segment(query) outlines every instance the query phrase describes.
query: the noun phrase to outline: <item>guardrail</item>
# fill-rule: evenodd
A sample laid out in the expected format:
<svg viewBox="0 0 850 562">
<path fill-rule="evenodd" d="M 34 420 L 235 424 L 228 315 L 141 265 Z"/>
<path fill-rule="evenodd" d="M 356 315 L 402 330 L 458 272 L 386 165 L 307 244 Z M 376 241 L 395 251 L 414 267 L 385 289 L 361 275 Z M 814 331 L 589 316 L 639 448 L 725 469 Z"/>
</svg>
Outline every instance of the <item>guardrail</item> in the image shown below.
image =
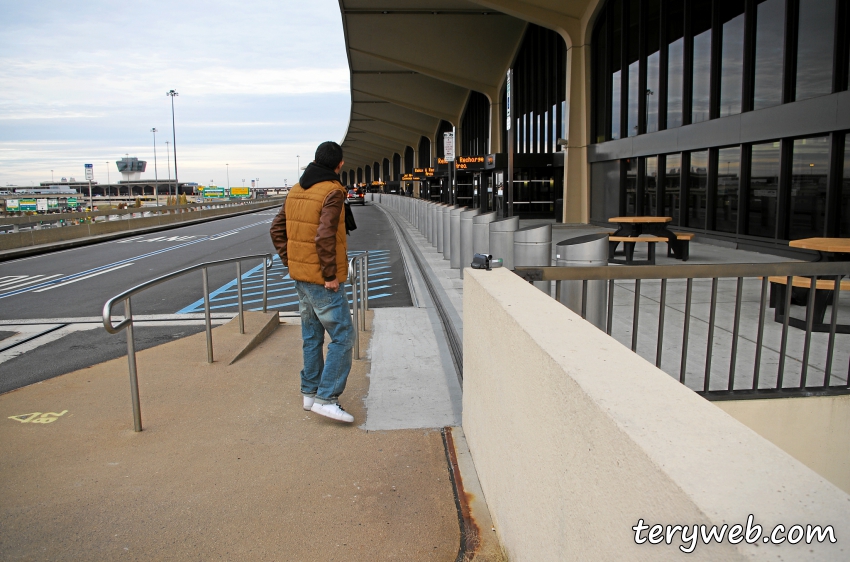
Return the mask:
<svg viewBox="0 0 850 562">
<path fill-rule="evenodd" d="M 257 254 L 201 263 L 148 281 L 125 291 L 109 299 L 104 305 L 102 314 L 104 327 L 109 334 L 116 334 L 125 329 L 127 330 L 127 339 L 128 357 L 134 424 L 134 430 L 138 432 L 142 431 L 140 408 L 131 298 L 147 289 L 197 270 L 202 270 L 206 330 L 207 362 L 212 363 L 214 359 L 209 295 L 208 268 L 230 263 L 236 263 L 238 304 L 239 333 L 244 335 L 244 321 L 242 279 L 242 262 L 255 259 L 263 259 L 263 313 L 267 311 L 268 270 L 272 264 L 272 254 Z M 112 322 L 112 308 L 120 301 L 124 302 L 124 319 L 115 326 Z"/>
<path fill-rule="evenodd" d="M 588 307 L 588 282 L 597 280 L 608 281 L 606 333 L 612 335 L 614 311 L 615 280 L 634 281 L 631 327 L 631 350 L 637 351 L 640 322 L 641 298 L 648 299 L 641 292 L 641 280 L 659 280 L 657 329 L 655 347 L 655 365 L 661 369 L 664 347 L 665 317 L 672 309 L 667 303 L 668 280 L 685 280 L 685 294 L 681 346 L 678 370 L 679 382 L 686 384 L 694 286 L 694 280 L 711 280 L 702 389 L 695 391 L 711 400 L 844 394 L 850 393 L 850 365 L 843 381 L 833 384 L 833 378 L 840 379 L 840 375 L 833 375 L 837 328 L 846 334 L 845 327 L 839 327 L 837 322 L 841 291 L 841 277 L 850 276 L 850 262 L 803 262 L 799 263 L 593 267 L 515 267 L 514 272 L 527 281 L 582 281 L 581 316 L 585 318 Z M 711 372 L 715 346 L 715 331 L 718 315 L 718 285 L 721 278 L 736 278 L 729 370 L 726 380 L 717 388 L 717 380 L 712 384 Z M 756 278 L 760 283 L 752 378 L 748 388 L 736 388 L 736 372 L 741 341 L 741 320 L 744 283 L 746 278 Z M 762 370 L 769 277 L 782 277 L 786 283 L 775 286 L 788 287 L 772 299 L 771 307 L 784 304 L 783 310 L 776 380 L 766 388 Z M 796 386 L 786 386 L 786 361 L 789 356 L 789 326 L 801 328 L 803 338 L 800 376 Z M 813 330 L 828 333 L 822 379 L 815 381 L 810 374 Z M 806 301 L 805 321 L 791 318 L 792 277 L 810 277 L 810 286 L 801 290 Z M 815 297 L 821 298 L 821 311 L 831 304 L 832 311 L 829 324 L 815 324 Z M 830 289 L 816 289 L 818 277 L 832 284 Z M 556 299 L 560 296 L 560 283 L 556 284 Z"/>
<path fill-rule="evenodd" d="M 361 329 L 366 332 L 366 313 L 368 310 L 368 251 L 349 259 L 348 278 L 352 286 L 352 321 L 355 328 L 354 333 L 354 359 L 360 359 L 359 332 Z"/>
</svg>

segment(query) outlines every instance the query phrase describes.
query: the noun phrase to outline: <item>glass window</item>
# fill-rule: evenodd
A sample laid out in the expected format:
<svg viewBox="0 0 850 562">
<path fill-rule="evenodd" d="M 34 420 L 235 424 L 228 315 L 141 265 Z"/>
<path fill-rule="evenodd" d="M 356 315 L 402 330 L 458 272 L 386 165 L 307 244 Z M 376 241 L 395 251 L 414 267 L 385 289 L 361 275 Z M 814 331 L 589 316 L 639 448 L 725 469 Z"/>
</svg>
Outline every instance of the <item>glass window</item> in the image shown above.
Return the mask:
<svg viewBox="0 0 850 562">
<path fill-rule="evenodd" d="M 805 0 L 800 2 L 799 11 L 797 60 L 796 99 L 800 100 L 832 93 L 832 83 L 834 31 L 836 12 L 835 0 Z"/>
<path fill-rule="evenodd" d="M 774 238 L 776 234 L 776 217 L 780 170 L 780 142 L 770 142 L 751 146 L 751 164 L 749 186 L 747 192 L 749 213 L 746 228 L 746 234 Z"/>
<path fill-rule="evenodd" d="M 620 0 L 613 0 L 610 12 L 612 37 L 611 46 L 612 44 L 611 63 L 612 99 L 611 110 L 612 114 L 610 135 L 611 139 L 620 139 L 621 121 L 622 77 L 621 67 L 622 35 L 622 4 Z"/>
<path fill-rule="evenodd" d="M 648 4 L 647 25 L 647 57 L 646 64 L 647 68 L 646 101 L 646 133 L 658 131 L 658 116 L 660 73 L 660 53 L 659 49 L 660 27 L 660 0 L 649 0 Z"/>
<path fill-rule="evenodd" d="M 688 189 L 688 211 L 687 223 L 683 226 L 688 226 L 705 229 L 706 215 L 707 179 L 708 179 L 708 150 L 693 152 L 689 155 L 691 159 L 690 166 Z"/>
<path fill-rule="evenodd" d="M 681 175 L 681 154 L 668 154 L 665 158 L 664 193 L 664 207 L 663 216 L 668 216 L 673 219 L 672 224 L 679 225 L 679 219 Z"/>
<path fill-rule="evenodd" d="M 838 236 L 843 237 L 850 237 L 850 133 L 845 136 L 845 143 L 843 173 L 842 187 L 841 192 L 839 227 L 840 231 Z"/>
<path fill-rule="evenodd" d="M 628 58 L 628 77 L 627 136 L 634 136 L 638 134 L 639 99 L 640 95 L 639 90 L 640 68 L 639 53 L 640 0 L 630 0 L 629 5 Z"/>
<path fill-rule="evenodd" d="M 790 224 L 789 240 L 824 236 L 824 226 L 826 199 L 827 173 L 829 158 L 829 136 L 795 140 L 793 145 Z"/>
<path fill-rule="evenodd" d="M 684 71 L 684 11 L 683 0 L 673 0 L 669 2 L 668 33 L 668 66 L 667 79 L 668 83 L 667 100 L 667 128 L 673 128 L 681 126 L 683 121 Z"/>
<path fill-rule="evenodd" d="M 598 143 L 606 141 L 606 131 L 607 115 L 609 108 L 606 102 L 606 78 L 607 74 L 606 65 L 608 55 L 607 48 L 607 21 L 604 16 L 600 18 L 602 21 L 597 26 L 594 36 L 594 41 L 593 46 L 596 66 L 595 71 L 595 100 L 595 115 L 596 121 L 595 126 L 596 142 Z"/>
<path fill-rule="evenodd" d="M 756 30 L 754 95 L 754 110 L 780 105 L 782 100 L 784 34 L 785 20 L 785 0 L 766 0 L 759 3 L 757 7 Z"/>
<path fill-rule="evenodd" d="M 626 216 L 636 216 L 636 202 L 638 171 L 638 158 L 632 158 L 627 160 L 627 166 L 625 188 L 625 196 Z"/>
<path fill-rule="evenodd" d="M 658 201 L 657 197 L 658 193 L 658 157 L 646 157 L 645 162 L 644 195 L 643 214 L 650 216 L 658 216 Z"/>
<path fill-rule="evenodd" d="M 692 17 L 691 22 L 693 33 L 693 66 L 692 89 L 691 122 L 695 123 L 709 120 L 710 83 L 711 65 L 711 0 L 692 0 Z"/>
<path fill-rule="evenodd" d="M 718 157 L 717 186 L 715 205 L 715 229 L 719 231 L 733 233 L 737 232 L 738 202 L 738 195 L 740 176 L 740 146 L 718 150 Z"/>
<path fill-rule="evenodd" d="M 743 66 L 744 36 L 744 1 L 717 3 L 720 11 L 720 21 L 722 25 L 720 95 L 719 113 L 720 117 L 741 113 Z"/>
<path fill-rule="evenodd" d="M 620 215 L 619 204 L 620 182 L 620 160 L 611 160 L 613 161 L 598 162 L 591 164 L 591 220 L 606 224 L 609 219 Z"/>
</svg>

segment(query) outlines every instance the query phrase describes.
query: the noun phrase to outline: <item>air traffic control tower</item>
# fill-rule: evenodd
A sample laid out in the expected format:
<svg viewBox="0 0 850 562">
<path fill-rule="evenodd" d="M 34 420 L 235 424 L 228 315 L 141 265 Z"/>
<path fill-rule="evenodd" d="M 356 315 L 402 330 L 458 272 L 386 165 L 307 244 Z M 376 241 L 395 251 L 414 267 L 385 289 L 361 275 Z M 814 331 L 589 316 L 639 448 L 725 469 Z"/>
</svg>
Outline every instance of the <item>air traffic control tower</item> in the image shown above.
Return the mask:
<svg viewBox="0 0 850 562">
<path fill-rule="evenodd" d="M 146 161 L 141 161 L 134 157 L 126 157 L 116 162 L 118 170 L 122 174 L 123 182 L 138 181 L 142 172 L 144 172 L 146 168 Z"/>
</svg>

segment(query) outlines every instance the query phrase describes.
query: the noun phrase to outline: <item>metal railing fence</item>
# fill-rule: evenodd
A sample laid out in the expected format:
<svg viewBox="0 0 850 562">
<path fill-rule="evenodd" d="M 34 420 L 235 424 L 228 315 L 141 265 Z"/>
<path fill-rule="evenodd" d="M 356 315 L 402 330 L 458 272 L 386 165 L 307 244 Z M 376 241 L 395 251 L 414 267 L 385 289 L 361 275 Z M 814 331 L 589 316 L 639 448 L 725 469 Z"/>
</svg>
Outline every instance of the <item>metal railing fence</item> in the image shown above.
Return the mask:
<svg viewBox="0 0 850 562">
<path fill-rule="evenodd" d="M 111 334 L 116 334 L 125 329 L 127 330 L 127 339 L 128 357 L 134 424 L 135 432 L 142 431 L 134 335 L 134 323 L 131 300 L 132 297 L 152 287 L 201 269 L 204 297 L 207 353 L 207 363 L 214 362 L 208 272 L 209 268 L 236 262 L 236 268 L 239 334 L 244 334 L 244 322 L 242 276 L 242 261 L 261 259 L 263 275 L 262 312 L 267 312 L 268 278 L 268 270 L 272 264 L 272 254 L 257 254 L 207 262 L 188 267 L 148 281 L 125 291 L 109 299 L 104 305 L 102 315 L 104 328 Z M 124 319 L 115 326 L 112 322 L 112 308 L 120 301 L 124 302 Z"/>
<path fill-rule="evenodd" d="M 365 252 L 349 259 L 348 278 L 352 292 L 351 298 L 352 314 L 352 320 L 354 327 L 354 359 L 360 359 L 360 343 L 359 330 L 366 331 L 366 313 L 368 309 L 368 252 Z"/>
<path fill-rule="evenodd" d="M 514 272 L 527 281 L 582 281 L 581 315 L 585 319 L 588 307 L 588 281 L 607 280 L 607 312 L 606 333 L 611 336 L 615 323 L 614 308 L 631 312 L 631 349 L 638 353 L 642 300 L 658 307 L 657 318 L 643 317 L 655 321 L 654 347 L 655 365 L 671 374 L 706 398 L 714 400 L 840 394 L 850 393 L 850 360 L 845 375 L 836 374 L 834 364 L 837 350 L 846 353 L 850 346 L 836 347 L 836 332 L 846 333 L 847 327 L 838 325 L 842 277 L 850 276 L 850 262 L 790 263 L 595 267 L 516 267 Z M 694 301 L 694 281 L 700 285 L 699 296 L 703 301 L 708 294 L 708 319 L 705 323 L 705 353 L 702 377 L 688 369 L 688 356 L 693 330 L 694 308 L 706 303 Z M 723 330 L 730 332 L 728 373 L 721 373 L 712 379 L 712 362 L 722 342 L 717 341 L 718 311 L 718 291 L 722 279 L 735 280 L 735 290 L 723 290 L 723 305 L 731 304 L 733 308 L 720 307 L 726 325 Z M 765 340 L 769 277 L 785 278 L 784 288 L 772 301 L 771 306 L 784 304 L 780 334 L 772 323 L 769 328 L 778 340 L 778 350 L 767 346 Z M 806 289 L 805 320 L 792 318 L 793 277 L 811 278 Z M 818 341 L 818 353 L 825 352 L 822 377 L 815 377 L 812 372 L 813 331 L 823 332 L 827 337 Z M 829 323 L 815 324 L 815 297 L 819 293 L 827 298 L 831 311 Z M 751 381 L 742 381 L 740 358 L 742 345 L 748 346 L 754 354 Z M 684 284 L 684 310 L 675 310 L 667 298 L 671 283 Z M 633 303 L 621 299 L 615 305 L 616 281 L 634 283 Z M 679 341 L 669 336 L 669 322 L 665 323 L 672 310 L 682 317 L 682 335 Z M 747 280 L 749 305 L 758 302 L 756 318 L 752 318 L 754 306 L 747 308 L 746 326 L 742 326 L 742 298 L 744 293 Z M 661 281 L 657 296 L 641 291 L 641 281 Z M 787 370 L 789 360 L 800 363 L 799 381 L 793 382 L 794 375 Z M 665 340 L 668 347 L 681 346 L 679 357 L 665 357 Z M 644 356 L 651 355 L 652 333 L 643 338 Z M 776 375 L 772 382 L 765 368 L 776 360 Z M 795 325 L 802 340 L 788 341 L 791 330 Z M 818 279 L 828 280 L 830 289 L 816 288 Z M 561 283 L 556 283 L 556 300 L 560 301 Z M 771 361 L 765 361 L 765 351 L 772 353 Z M 628 321 L 619 324 L 628 330 Z M 621 283 L 620 292 L 629 290 Z M 742 334 L 746 327 L 748 333 L 746 339 Z M 750 336 L 754 327 L 755 337 Z"/>
</svg>

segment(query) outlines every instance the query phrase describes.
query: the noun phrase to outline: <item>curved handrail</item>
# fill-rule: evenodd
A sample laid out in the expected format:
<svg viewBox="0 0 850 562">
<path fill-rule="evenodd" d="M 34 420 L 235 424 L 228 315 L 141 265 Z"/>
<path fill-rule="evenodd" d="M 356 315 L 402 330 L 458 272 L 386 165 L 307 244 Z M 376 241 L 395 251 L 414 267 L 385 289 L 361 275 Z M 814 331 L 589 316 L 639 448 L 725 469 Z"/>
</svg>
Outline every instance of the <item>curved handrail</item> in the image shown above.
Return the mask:
<svg viewBox="0 0 850 562">
<path fill-rule="evenodd" d="M 108 333 L 115 334 L 125 329 L 127 330 L 127 341 L 129 372 L 131 384 L 131 396 L 134 420 L 134 431 L 142 431 L 135 351 L 131 298 L 147 289 L 197 270 L 202 270 L 203 280 L 207 352 L 207 362 L 213 363 L 212 333 L 208 279 L 208 268 L 235 262 L 237 266 L 237 281 L 239 332 L 244 334 L 244 325 L 241 262 L 254 259 L 262 259 L 263 275 L 263 312 L 267 312 L 268 272 L 272 264 L 271 253 L 266 253 L 205 262 L 158 277 L 127 290 L 109 299 L 104 305 L 102 313 L 104 327 Z M 125 318 L 115 326 L 112 322 L 112 309 L 118 301 L 123 301 L 125 310 Z"/>
<path fill-rule="evenodd" d="M 212 261 L 194 265 L 156 278 L 136 286 L 117 295 L 108 300 L 104 305 L 102 313 L 104 328 L 111 334 L 116 334 L 128 326 L 132 318 L 126 318 L 117 325 L 113 326 L 111 316 L 111 310 L 117 302 L 125 300 L 149 288 L 191 272 L 206 268 L 228 263 L 239 262 L 247 260 L 265 258 L 265 269 L 270 269 L 272 262 L 271 253 L 266 253 Z"/>
</svg>

